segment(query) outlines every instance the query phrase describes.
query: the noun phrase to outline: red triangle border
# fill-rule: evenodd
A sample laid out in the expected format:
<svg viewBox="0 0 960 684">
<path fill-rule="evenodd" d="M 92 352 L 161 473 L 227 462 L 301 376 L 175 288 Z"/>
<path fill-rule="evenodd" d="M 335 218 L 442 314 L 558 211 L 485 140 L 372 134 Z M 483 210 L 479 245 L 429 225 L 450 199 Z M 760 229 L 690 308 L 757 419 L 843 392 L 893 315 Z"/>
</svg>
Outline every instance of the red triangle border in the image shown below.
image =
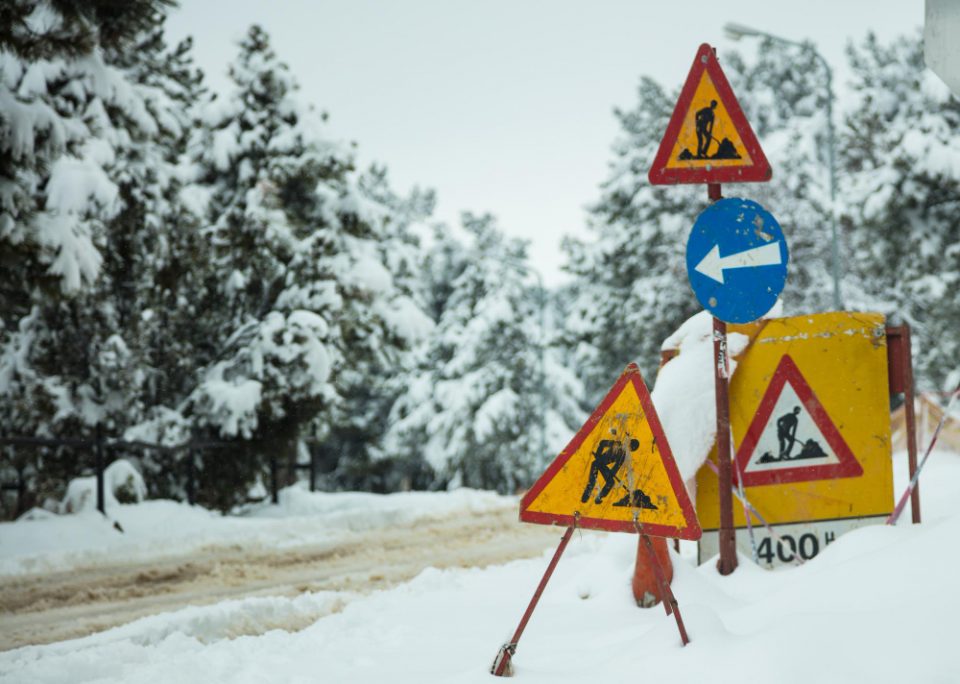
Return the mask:
<svg viewBox="0 0 960 684">
<path fill-rule="evenodd" d="M 759 486 L 862 476 L 863 469 L 823 406 L 791 357 L 786 353 L 781 359 L 761 400 L 736 455 L 736 467 L 733 475 L 735 482 L 743 472 L 743 486 Z M 745 471 L 784 387 L 788 381 L 826 441 L 839 459 L 839 463 L 822 465 L 808 465 L 749 473 Z"/>
<path fill-rule="evenodd" d="M 657 446 L 670 483 L 687 524 L 684 528 L 658 524 L 644 523 L 641 528 L 643 533 L 652 536 L 697 540 L 703 535 L 699 522 L 646 386 L 636 364 L 630 363 L 615 384 L 569 443 L 522 498 L 520 506 L 520 520 L 524 522 L 569 526 L 574 524 L 580 528 L 637 533 L 633 522 L 548 513 L 526 510 L 582 445 L 621 393 L 628 382 L 633 384 Z"/>
<path fill-rule="evenodd" d="M 768 182 L 772 177 L 772 169 L 721 68 L 712 47 L 705 43 L 700 46 L 648 174 L 649 183 L 656 185 L 713 183 Z M 741 139 L 753 163 L 745 166 L 723 166 L 712 168 L 667 168 L 667 164 L 704 71 L 708 73 L 716 88 L 719 97 Z"/>
</svg>

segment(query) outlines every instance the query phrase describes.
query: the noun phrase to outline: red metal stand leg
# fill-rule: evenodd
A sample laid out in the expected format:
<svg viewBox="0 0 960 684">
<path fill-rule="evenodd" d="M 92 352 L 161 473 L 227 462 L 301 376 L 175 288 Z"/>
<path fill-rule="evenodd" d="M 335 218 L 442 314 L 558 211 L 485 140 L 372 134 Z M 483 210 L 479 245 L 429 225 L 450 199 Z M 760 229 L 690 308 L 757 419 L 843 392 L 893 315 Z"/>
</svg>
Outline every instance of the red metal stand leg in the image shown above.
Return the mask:
<svg viewBox="0 0 960 684">
<path fill-rule="evenodd" d="M 903 338 L 901 346 L 902 358 L 902 367 L 905 407 L 905 418 L 907 438 L 909 473 L 912 480 L 917 468 L 917 442 L 915 409 L 914 382 L 912 366 L 911 333 L 909 325 L 903 325 Z M 919 483 L 917 483 L 911 495 L 911 503 L 912 521 L 915 525 L 921 522 Z"/>
<path fill-rule="evenodd" d="M 511 659 L 516 650 L 519 640 L 559 560 L 572 536 L 576 525 L 570 525 L 561 539 L 560 543 L 537 588 L 511 640 L 503 645 L 497 655 L 491 668 L 491 673 L 497 676 L 504 676 L 510 664 Z"/>
<path fill-rule="evenodd" d="M 661 593 L 664 597 L 664 605 L 668 615 L 673 614 L 675 618 L 682 641 L 682 645 L 686 645 L 689 641 L 679 610 L 678 603 L 664 574 L 649 537 L 645 534 L 641 534 L 641 537 L 650 557 L 652 567 L 656 575 L 660 588 Z"/>
</svg>

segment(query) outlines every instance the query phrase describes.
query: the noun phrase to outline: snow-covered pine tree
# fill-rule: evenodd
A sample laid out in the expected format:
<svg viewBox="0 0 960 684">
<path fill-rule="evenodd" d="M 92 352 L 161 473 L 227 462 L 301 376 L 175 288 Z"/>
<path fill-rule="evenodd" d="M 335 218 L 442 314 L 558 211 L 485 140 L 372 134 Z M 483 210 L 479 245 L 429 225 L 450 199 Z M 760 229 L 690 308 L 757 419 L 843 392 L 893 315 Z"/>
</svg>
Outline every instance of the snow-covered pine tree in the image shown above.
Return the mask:
<svg viewBox="0 0 960 684">
<path fill-rule="evenodd" d="M 389 491 L 412 486 L 421 486 L 419 466 L 384 458 L 382 444 L 385 430 L 384 417 L 404 387 L 406 371 L 410 366 L 414 344 L 432 331 L 434 323 L 425 312 L 427 299 L 423 271 L 424 254 L 419 237 L 436 204 L 433 192 L 414 188 L 407 197 L 399 196 L 390 186 L 385 168 L 375 165 L 358 178 L 360 194 L 374 207 L 379 207 L 378 215 L 371 225 L 375 232 L 376 260 L 386 268 L 394 291 L 390 308 L 378 311 L 389 327 L 375 326 L 370 344 L 348 346 L 344 350 L 344 369 L 337 377 L 337 390 L 342 399 L 326 426 L 318 424 L 316 451 L 325 474 L 320 485 L 326 488 Z M 353 300 L 364 307 L 362 298 Z"/>
<path fill-rule="evenodd" d="M 140 0 L 119 5 L 95 2 L 73 4 L 22 1 L 6 4 L 0 40 L 0 295 L 0 423 L 8 434 L 86 436 L 124 410 L 137 412 L 128 402 L 135 363 L 112 304 L 99 298 L 94 288 L 112 239 L 110 225 L 125 207 L 116 176 L 119 155 L 134 142 L 153 139 L 169 114 L 150 104 L 148 95 L 108 58 L 132 47 L 136 35 L 159 22 L 162 2 Z M 44 480 L 30 490 L 43 496 L 47 482 L 62 486 L 64 476 L 75 475 L 87 454 L 83 451 L 34 461 Z"/>
<path fill-rule="evenodd" d="M 204 460 L 205 477 L 214 477 L 213 468 L 230 468 L 216 477 L 255 478 L 266 457 L 294 460 L 301 438 L 328 439 L 339 430 L 349 435 L 353 418 L 346 410 L 355 393 L 366 392 L 371 380 L 365 374 L 417 332 L 417 306 L 396 283 L 388 259 L 387 227 L 394 218 L 393 209 L 363 191 L 356 176 L 349 147 L 327 141 L 320 132 L 321 117 L 297 102 L 296 85 L 286 66 L 277 58 L 263 29 L 253 26 L 241 44 L 240 55 L 229 71 L 235 88 L 209 105 L 195 149 L 200 181 L 210 187 L 208 234 L 213 244 L 216 275 L 211 282 L 218 333 L 211 341 L 202 379 L 184 407 L 196 426 L 220 437 L 235 438 L 246 445 L 248 468 L 218 457 Z M 351 449 L 339 445 L 339 458 L 354 458 Z M 366 407 L 372 399 L 361 395 L 357 400 Z"/>
<path fill-rule="evenodd" d="M 437 329 L 420 349 L 417 366 L 406 383 L 406 391 L 397 401 L 390 416 L 389 455 L 414 463 L 424 459 L 435 475 L 433 486 L 468 486 L 510 492 L 530 484 L 550 457 L 541 446 L 541 409 L 548 409 L 547 421 L 556 423 L 559 413 L 549 404 L 557 402 L 542 379 L 538 291 L 527 284 L 526 246 L 521 242 L 504 238 L 491 216 L 464 215 L 463 224 L 472 242 L 465 248 L 439 230 L 427 261 L 427 277 L 431 285 L 431 309 L 439 312 Z"/>
<path fill-rule="evenodd" d="M 204 191 L 191 183 L 184 160 L 194 125 L 195 110 L 204 97 L 203 75 L 194 65 L 190 38 L 171 48 L 166 43 L 161 21 L 153 29 L 141 35 L 132 50 L 108 54 L 111 62 L 121 67 L 144 94 L 150 111 L 157 111 L 158 135 L 148 139 L 131 139 L 118 156 L 117 177 L 124 208 L 110 224 L 111 243 L 96 290 L 117 309 L 118 323 L 125 332 L 136 362 L 127 385 L 129 392 L 136 391 L 129 404 L 141 410 L 127 412 L 125 424 L 112 431 L 129 439 L 176 445 L 191 438 L 189 423 L 178 408 L 195 385 L 203 350 L 214 333 L 204 307 L 210 305 L 208 282 L 212 277 L 212 254 L 206 238 L 201 232 L 205 204 L 193 196 Z M 188 470 L 182 462 L 187 452 L 161 453 L 142 451 L 139 461 L 152 495 L 184 497 Z"/>
<path fill-rule="evenodd" d="M 660 343 L 699 307 L 685 276 L 684 245 L 695 216 L 708 204 L 705 191 L 701 188 L 651 186 L 646 176 L 676 101 L 655 82 L 647 77 L 641 79 L 637 92 L 638 102 L 632 109 L 614 111 L 622 129 L 613 145 L 613 160 L 599 200 L 591 207 L 588 228 L 593 240 L 564 240 L 568 270 L 574 277 L 574 298 L 566 324 L 568 345 L 573 351 L 578 371 L 584 383 L 588 405 L 595 405 L 630 361 L 638 361 L 645 376 L 652 380 L 658 366 Z"/>
<path fill-rule="evenodd" d="M 826 75 L 812 50 L 765 39 L 758 44 L 755 58 L 746 59 L 735 51 L 724 56 L 724 70 L 773 170 L 771 182 L 723 186 L 724 195 L 745 197 L 759 202 L 775 216 L 783 229 L 790 251 L 789 273 L 782 297 L 787 314 L 832 310 L 830 206 Z"/>
<path fill-rule="evenodd" d="M 295 100 L 296 85 L 286 65 L 279 61 L 264 30 L 254 25 L 241 42 L 239 55 L 228 69 L 233 88 L 208 104 L 202 113 L 202 125 L 191 145 L 197 171 L 197 182 L 208 189 L 208 226 L 203 232 L 212 245 L 212 272 L 201 300 L 211 336 L 197 352 L 202 373 L 182 409 L 198 433 L 217 438 L 238 438 L 238 455 L 209 454 L 202 461 L 201 492 L 207 480 L 228 481 L 215 505 L 226 507 L 245 495 L 245 489 L 262 473 L 267 456 L 292 458 L 301 423 L 308 421 L 335 399 L 330 382 L 340 302 L 333 273 L 316 273 L 332 240 L 325 232 L 313 229 L 318 201 L 315 192 L 323 179 L 341 177 L 351 162 L 345 152 L 316 139 L 314 115 Z M 291 307 L 280 299 L 290 284 L 302 291 Z"/>
<path fill-rule="evenodd" d="M 850 303 L 896 315 L 910 323 L 913 331 L 915 367 L 919 386 L 940 387 L 960 359 L 960 213 L 960 102 L 932 72 L 924 68 L 922 42 L 917 35 L 901 38 L 884 45 L 871 33 L 859 46 L 848 48 L 858 106 L 846 116 L 841 157 L 844 169 L 845 226 L 852 249 L 847 256 L 864 289 L 848 294 Z"/>
</svg>

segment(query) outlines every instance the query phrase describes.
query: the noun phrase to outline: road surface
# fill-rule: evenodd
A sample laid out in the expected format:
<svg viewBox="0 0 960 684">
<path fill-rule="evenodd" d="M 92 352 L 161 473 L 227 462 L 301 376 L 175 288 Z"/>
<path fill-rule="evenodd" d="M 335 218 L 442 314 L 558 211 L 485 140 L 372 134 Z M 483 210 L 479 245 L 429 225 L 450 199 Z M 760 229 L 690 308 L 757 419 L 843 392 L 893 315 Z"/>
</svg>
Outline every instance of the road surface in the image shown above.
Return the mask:
<svg viewBox="0 0 960 684">
<path fill-rule="evenodd" d="M 387 588 L 410 579 L 429 566 L 440 568 L 484 566 L 537 556 L 558 543 L 562 529 L 518 523 L 516 509 L 510 508 L 483 513 L 423 520 L 414 527 L 398 526 L 348 534 L 334 543 L 268 551 L 236 544 L 210 546 L 188 556 L 168 556 L 146 563 L 110 562 L 59 572 L 5 578 L 0 587 L 0 650 L 85 636 L 147 616 L 189 606 L 253 596 L 292 596 L 305 591 L 343 591 L 361 594 Z M 299 624 L 278 624 L 257 627 L 259 631 L 275 627 L 293 630 L 304 628 L 323 615 L 298 616 Z"/>
</svg>

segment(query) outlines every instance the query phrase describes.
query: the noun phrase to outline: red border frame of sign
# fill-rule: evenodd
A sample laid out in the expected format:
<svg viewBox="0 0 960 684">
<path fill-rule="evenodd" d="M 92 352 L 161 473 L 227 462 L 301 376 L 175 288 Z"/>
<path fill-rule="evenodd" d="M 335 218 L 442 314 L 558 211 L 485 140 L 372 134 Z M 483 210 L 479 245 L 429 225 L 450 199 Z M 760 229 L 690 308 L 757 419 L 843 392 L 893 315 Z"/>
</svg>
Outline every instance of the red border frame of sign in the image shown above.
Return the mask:
<svg viewBox="0 0 960 684">
<path fill-rule="evenodd" d="M 705 43 L 700 46 L 648 174 L 649 183 L 656 185 L 707 183 L 768 182 L 772 176 L 772 170 L 753 131 L 744 114 L 718 62 L 713 48 Z M 702 168 L 666 168 L 669 158 L 704 71 L 709 74 L 716 88 L 717 93 L 753 162 L 749 165 L 739 166 L 722 166 L 710 169 Z"/>
<path fill-rule="evenodd" d="M 734 477 L 735 481 L 743 472 L 743 486 L 758 486 L 829 479 L 840 477 L 857 477 L 863 475 L 863 469 L 795 363 L 788 354 L 784 354 L 779 363 L 764 394 L 736 455 L 737 468 Z M 839 460 L 839 463 L 823 465 L 809 465 L 756 472 L 745 472 L 746 467 L 769 420 L 785 385 L 788 381 Z"/>
<path fill-rule="evenodd" d="M 632 382 L 657 445 L 671 485 L 687 524 L 685 528 L 656 524 L 642 524 L 639 531 L 647 535 L 695 540 L 700 539 L 702 532 L 695 511 L 677 467 L 664 432 L 637 364 L 630 363 L 599 405 L 565 448 L 522 498 L 520 508 L 520 520 L 524 522 L 547 524 L 573 525 L 583 528 L 636 533 L 638 529 L 633 521 L 623 521 L 530 511 L 526 509 L 552 480 L 588 437 L 620 394 L 628 382 Z"/>
</svg>

